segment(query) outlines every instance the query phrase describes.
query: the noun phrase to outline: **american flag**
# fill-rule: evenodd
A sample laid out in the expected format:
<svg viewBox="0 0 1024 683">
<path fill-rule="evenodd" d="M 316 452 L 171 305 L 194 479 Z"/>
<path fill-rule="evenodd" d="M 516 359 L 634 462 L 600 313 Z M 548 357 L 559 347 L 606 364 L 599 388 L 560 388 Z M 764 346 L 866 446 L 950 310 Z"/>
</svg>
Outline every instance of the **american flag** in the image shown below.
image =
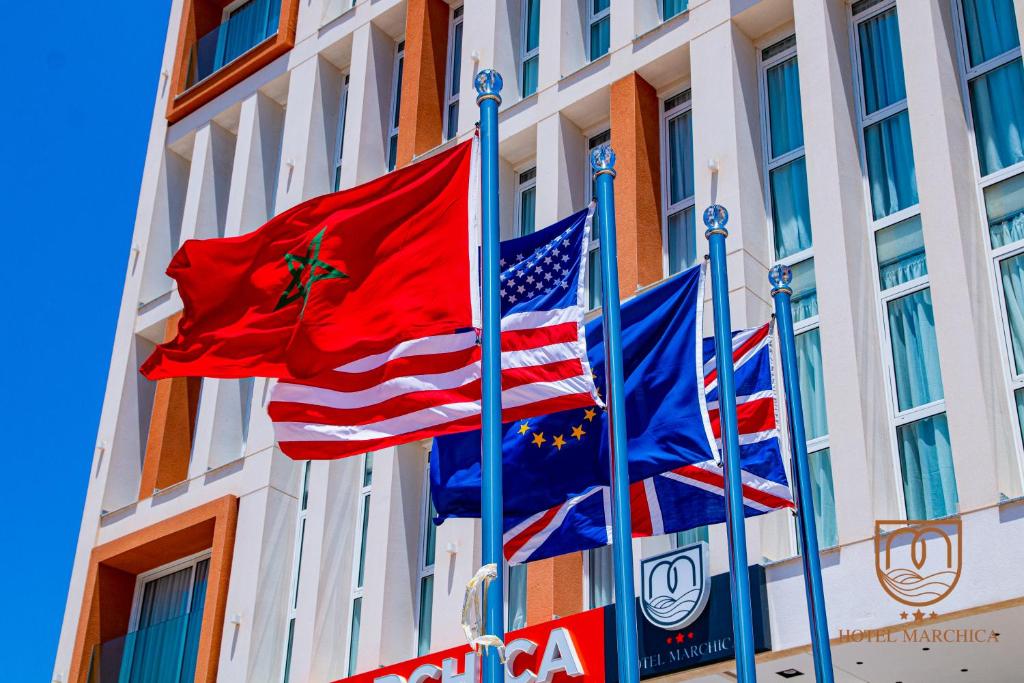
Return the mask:
<svg viewBox="0 0 1024 683">
<path fill-rule="evenodd" d="M 387 352 L 359 360 L 306 380 L 283 380 L 274 385 L 268 409 L 281 450 L 294 459 L 324 459 L 344 457 L 430 437 L 478 429 L 480 422 L 481 372 L 479 330 L 467 330 L 403 342 Z M 501 243 L 502 385 L 503 420 L 511 421 L 599 403 L 586 353 L 582 277 L 586 270 L 592 210 L 583 210 L 543 230 Z"/>
<path fill-rule="evenodd" d="M 794 507 L 781 457 L 776 411 L 776 395 L 772 370 L 769 324 L 734 333 L 733 340 L 744 515 L 751 516 Z M 683 531 L 724 520 L 724 477 L 720 462 L 712 460 L 686 465 L 634 483 L 630 487 L 633 537 L 643 537 Z M 504 533 L 504 553 L 509 562 L 514 564 L 611 544 L 611 494 L 608 486 L 594 486 L 559 505 L 522 519 Z M 713 339 L 704 340 L 704 383 L 710 422 L 716 439 L 720 439 L 717 382 Z M 595 429 L 595 438 L 604 438 Z"/>
</svg>

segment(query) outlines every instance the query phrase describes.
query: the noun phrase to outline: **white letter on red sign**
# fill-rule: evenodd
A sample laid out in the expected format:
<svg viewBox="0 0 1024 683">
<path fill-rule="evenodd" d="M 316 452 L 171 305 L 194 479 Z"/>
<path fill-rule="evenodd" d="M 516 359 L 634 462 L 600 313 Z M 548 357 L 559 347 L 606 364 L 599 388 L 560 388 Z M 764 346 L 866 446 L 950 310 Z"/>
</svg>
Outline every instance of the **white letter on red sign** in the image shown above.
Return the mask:
<svg viewBox="0 0 1024 683">
<path fill-rule="evenodd" d="M 518 675 L 513 674 L 515 658 L 520 654 L 525 653 L 531 656 L 536 650 L 537 646 L 534 642 L 521 638 L 512 641 L 506 647 L 506 664 L 505 683 L 535 683 L 536 679 L 536 674 L 527 667 Z"/>
<path fill-rule="evenodd" d="M 459 674 L 457 670 L 458 660 L 454 658 L 448 658 L 443 660 L 442 665 L 442 679 L 443 683 L 476 683 L 476 654 L 471 651 L 465 654 L 465 669 L 463 673 Z"/>
<path fill-rule="evenodd" d="M 566 628 L 556 628 L 550 634 L 539 669 L 537 676 L 537 683 L 550 683 L 555 674 L 561 670 L 571 677 L 583 676 L 583 669 L 570 634 Z"/>
<path fill-rule="evenodd" d="M 409 677 L 409 683 L 425 683 L 430 680 L 436 680 L 440 678 L 441 674 L 441 669 L 435 665 L 431 664 L 423 664 L 415 669 Z M 373 683 L 379 683 L 378 680 Z"/>
</svg>

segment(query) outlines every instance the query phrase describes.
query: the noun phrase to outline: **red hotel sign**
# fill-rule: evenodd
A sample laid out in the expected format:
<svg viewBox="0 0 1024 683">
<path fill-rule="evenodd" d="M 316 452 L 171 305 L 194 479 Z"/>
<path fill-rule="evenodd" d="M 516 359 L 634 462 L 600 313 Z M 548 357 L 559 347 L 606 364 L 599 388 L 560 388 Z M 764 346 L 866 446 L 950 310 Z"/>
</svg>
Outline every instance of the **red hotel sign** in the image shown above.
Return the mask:
<svg viewBox="0 0 1024 683">
<path fill-rule="evenodd" d="M 506 674 L 506 683 L 605 683 L 605 618 L 603 609 L 594 609 L 578 614 L 511 632 L 506 635 L 506 654 L 511 672 Z M 467 645 L 453 648 L 346 678 L 334 683 L 476 683 L 476 656 Z"/>
</svg>

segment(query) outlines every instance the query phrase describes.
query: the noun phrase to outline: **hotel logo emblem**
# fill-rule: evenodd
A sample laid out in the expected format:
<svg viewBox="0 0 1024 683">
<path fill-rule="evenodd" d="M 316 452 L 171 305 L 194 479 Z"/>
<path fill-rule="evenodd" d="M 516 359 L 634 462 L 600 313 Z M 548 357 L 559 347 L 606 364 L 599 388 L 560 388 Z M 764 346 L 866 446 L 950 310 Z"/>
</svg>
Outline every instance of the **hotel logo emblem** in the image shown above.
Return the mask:
<svg viewBox="0 0 1024 683">
<path fill-rule="evenodd" d="M 962 524 L 959 518 L 940 520 L 876 520 L 875 532 L 876 572 L 881 586 L 892 598 L 905 605 L 921 607 L 937 603 L 951 593 L 960 578 L 962 566 Z"/>
<path fill-rule="evenodd" d="M 641 561 L 642 586 L 640 604 L 645 618 L 653 625 L 668 630 L 681 629 L 693 623 L 702 613 L 707 603 L 710 592 L 710 574 L 708 568 L 708 546 L 702 541 Z"/>
</svg>

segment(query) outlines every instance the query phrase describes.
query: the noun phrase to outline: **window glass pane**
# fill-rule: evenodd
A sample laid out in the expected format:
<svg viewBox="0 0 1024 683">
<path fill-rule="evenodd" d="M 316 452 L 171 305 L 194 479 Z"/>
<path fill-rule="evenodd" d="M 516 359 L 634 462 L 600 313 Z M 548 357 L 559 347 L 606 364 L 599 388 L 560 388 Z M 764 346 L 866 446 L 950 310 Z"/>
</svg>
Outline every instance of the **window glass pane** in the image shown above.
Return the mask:
<svg viewBox="0 0 1024 683">
<path fill-rule="evenodd" d="M 605 10 L 609 8 L 611 0 L 591 0 L 592 4 L 592 14 L 596 15 Z"/>
<path fill-rule="evenodd" d="M 1024 374 L 1024 254 L 1019 254 L 1000 262 L 1000 276 L 1012 349 L 1015 373 L 1019 375 Z"/>
<path fill-rule="evenodd" d="M 423 567 L 429 567 L 433 566 L 435 562 L 436 544 L 436 526 L 433 521 L 436 514 L 435 509 L 433 505 L 428 486 L 427 519 L 425 520 L 424 549 L 424 554 Z"/>
<path fill-rule="evenodd" d="M 958 499 L 947 422 L 945 414 L 939 414 L 897 428 L 907 519 L 933 519 L 957 513 Z"/>
<path fill-rule="evenodd" d="M 859 44 L 863 83 L 865 114 L 869 115 L 887 106 L 905 99 L 906 95 L 896 8 L 892 8 L 872 18 L 858 24 Z"/>
<path fill-rule="evenodd" d="M 595 60 L 601 57 L 608 52 L 610 37 L 610 20 L 607 16 L 590 25 L 590 59 Z M 595 0 L 595 3 L 599 1 Z"/>
<path fill-rule="evenodd" d="M 961 0 L 967 37 L 969 60 L 973 67 L 1019 46 L 1019 38 L 1013 4 L 1013 0 Z"/>
<path fill-rule="evenodd" d="M 306 527 L 306 518 L 304 517 L 300 521 L 298 548 L 297 549 L 297 564 L 294 591 L 292 597 L 292 609 L 297 608 L 299 589 L 301 578 L 302 564 L 304 544 L 304 539 Z"/>
<path fill-rule="evenodd" d="M 535 56 L 524 61 L 522 69 L 523 70 L 522 83 L 522 97 L 525 98 L 530 96 L 536 92 L 538 84 L 538 78 L 539 58 Z"/>
<path fill-rule="evenodd" d="M 352 603 L 352 615 L 350 633 L 350 639 L 348 657 L 348 675 L 350 676 L 355 674 L 357 670 L 357 659 L 361 617 L 361 598 L 356 598 Z"/>
<path fill-rule="evenodd" d="M 527 564 L 522 564 L 508 566 L 508 608 L 507 627 L 509 631 L 523 628 L 526 624 Z"/>
<path fill-rule="evenodd" d="M 669 202 L 673 205 L 694 195 L 694 171 L 693 160 L 692 117 L 691 111 L 670 118 L 667 125 L 668 142 L 669 180 Z"/>
<path fill-rule="evenodd" d="M 868 175 L 873 215 L 876 220 L 918 203 L 918 195 L 908 113 L 903 111 L 866 128 L 864 132 Z"/>
<path fill-rule="evenodd" d="M 301 500 L 301 509 L 306 510 L 308 506 L 309 480 L 311 465 L 310 461 L 306 461 L 303 465 Z"/>
<path fill-rule="evenodd" d="M 811 482 L 811 492 L 819 547 L 825 548 L 835 546 L 838 541 L 834 492 L 831 464 L 830 449 L 826 448 L 809 454 L 808 460 Z"/>
<path fill-rule="evenodd" d="M 534 186 L 523 190 L 520 194 L 519 221 L 519 234 L 522 235 L 532 234 L 535 230 L 536 187 Z"/>
<path fill-rule="evenodd" d="M 668 221 L 668 245 L 669 275 L 677 273 L 692 265 L 696 262 L 696 236 L 695 213 L 693 206 L 670 215 Z"/>
<path fill-rule="evenodd" d="M 1024 160 L 1024 66 L 1019 58 L 970 81 L 969 87 L 979 163 L 982 175 L 986 175 Z"/>
<path fill-rule="evenodd" d="M 241 438 L 241 449 L 243 456 L 248 437 L 254 384 L 254 378 L 243 378 L 238 381 L 239 394 L 240 398 Z"/>
<path fill-rule="evenodd" d="M 802 401 L 802 411 L 807 439 L 810 440 L 824 436 L 829 432 L 825 404 L 825 393 L 823 383 L 822 360 L 820 344 L 820 332 L 818 327 L 795 336 L 795 346 L 799 376 L 800 394 Z"/>
<path fill-rule="evenodd" d="M 992 247 L 997 248 L 1024 239 L 1024 174 L 1020 174 L 984 189 L 987 216 Z"/>
<path fill-rule="evenodd" d="M 194 672 L 198 654 L 208 581 L 210 559 L 205 559 L 195 564 L 190 609 L 185 630 L 185 641 L 182 653 L 182 678 L 186 680 L 190 675 L 184 672 Z"/>
<path fill-rule="evenodd" d="M 674 535 L 675 547 L 679 548 L 694 544 L 701 541 L 708 542 L 709 535 L 707 525 L 696 528 L 678 532 Z"/>
<path fill-rule="evenodd" d="M 792 276 L 791 288 L 793 292 L 791 299 L 791 305 L 794 322 L 799 322 L 818 315 L 818 304 L 813 259 L 807 259 L 792 266 Z"/>
<path fill-rule="evenodd" d="M 770 181 L 776 256 L 780 259 L 812 247 L 805 159 L 801 157 L 770 172 Z"/>
<path fill-rule="evenodd" d="M 397 133 L 391 136 L 389 141 L 388 160 L 388 170 L 392 171 L 396 168 L 397 158 L 397 144 L 398 138 Z"/>
<path fill-rule="evenodd" d="M 459 109 L 459 102 L 456 101 L 448 105 L 447 114 L 447 118 L 446 139 L 451 139 L 455 137 L 458 129 Z"/>
<path fill-rule="evenodd" d="M 1024 388 L 1015 391 L 1014 396 L 1017 412 L 1019 427 L 1024 434 Z"/>
<path fill-rule="evenodd" d="M 529 52 L 539 47 L 540 0 L 526 0 L 525 19 L 525 50 Z"/>
<path fill-rule="evenodd" d="M 451 96 L 457 96 L 460 91 L 460 81 L 462 54 L 463 30 L 463 22 L 459 21 L 455 25 L 453 33 L 452 60 L 450 68 L 450 81 L 449 92 Z"/>
<path fill-rule="evenodd" d="M 688 0 L 663 0 L 662 9 L 662 15 L 664 21 L 686 10 L 688 4 Z"/>
<path fill-rule="evenodd" d="M 588 302 L 588 308 L 592 309 L 601 307 L 602 283 L 602 277 L 600 259 L 600 247 L 590 251 L 587 268 L 588 272 L 587 286 Z"/>
<path fill-rule="evenodd" d="M 373 469 L 374 455 L 372 451 L 365 454 L 363 462 L 363 468 L 362 485 L 363 487 L 370 486 L 372 482 Z"/>
<path fill-rule="evenodd" d="M 230 62 L 275 33 L 280 13 L 279 0 L 251 0 L 230 12 L 227 22 L 223 27 L 223 54 L 221 65 Z"/>
<path fill-rule="evenodd" d="M 595 608 L 610 604 L 614 601 L 613 561 L 611 545 L 593 549 L 588 552 L 589 588 L 589 608 Z"/>
<path fill-rule="evenodd" d="M 803 145 L 802 119 L 797 59 L 795 56 L 767 70 L 767 84 L 771 153 L 772 159 Z"/>
<path fill-rule="evenodd" d="M 286 651 L 284 663 L 284 670 L 282 679 L 283 683 L 289 683 L 290 679 L 290 669 L 294 642 L 295 618 L 291 618 L 289 621 L 287 641 Z"/>
<path fill-rule="evenodd" d="M 899 410 L 903 411 L 944 398 L 943 389 L 935 335 L 933 311 L 929 288 L 888 302 L 888 315 Z"/>
<path fill-rule="evenodd" d="M 370 494 L 362 496 L 362 508 L 361 531 L 357 572 L 357 581 L 356 586 L 361 588 L 364 584 L 365 574 L 365 565 L 367 545 L 367 537 L 369 517 L 370 499 Z"/>
<path fill-rule="evenodd" d="M 392 114 L 392 125 L 393 129 L 397 130 L 399 126 L 402 86 L 404 73 L 404 55 L 399 53 L 397 65 L 397 74 L 395 86 L 394 102 L 394 106 Z"/>
<path fill-rule="evenodd" d="M 928 272 L 920 216 L 916 216 L 878 231 L 875 234 L 880 283 L 883 290 L 926 276 Z"/>
<path fill-rule="evenodd" d="M 421 577 L 420 587 L 417 641 L 417 656 L 428 654 L 430 650 L 434 575 Z"/>
</svg>

